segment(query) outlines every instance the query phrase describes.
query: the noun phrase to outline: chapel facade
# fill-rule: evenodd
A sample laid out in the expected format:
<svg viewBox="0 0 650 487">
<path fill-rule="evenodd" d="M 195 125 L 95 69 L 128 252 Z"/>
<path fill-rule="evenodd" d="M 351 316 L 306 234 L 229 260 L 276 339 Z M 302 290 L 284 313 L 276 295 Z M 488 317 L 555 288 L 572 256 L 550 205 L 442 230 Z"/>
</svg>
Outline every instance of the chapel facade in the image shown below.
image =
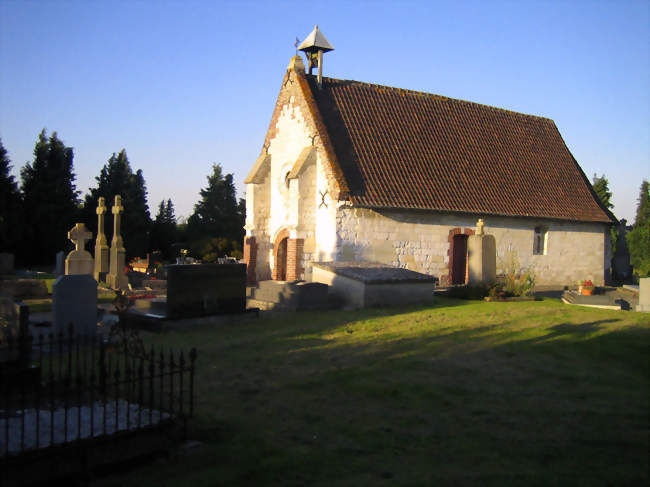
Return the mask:
<svg viewBox="0 0 650 487">
<path fill-rule="evenodd" d="M 298 55 L 292 58 L 284 77 L 260 155 L 246 179 L 246 216 L 244 254 L 250 283 L 262 280 L 311 280 L 312 262 L 369 261 L 400 267 L 439 277 L 441 284 L 462 284 L 467 280 L 467 241 L 480 217 L 485 223 L 485 232 L 496 238 L 498 273 L 515 260 L 520 267 L 533 269 L 538 284 L 567 285 L 586 278 L 601 286 L 610 268 L 609 226 L 617 220 L 598 200 L 589 181 L 569 151 L 553 120 L 427 93 L 321 76 L 323 53 L 333 49 L 316 27 L 300 47 L 307 54 L 308 69 Z M 318 66 L 318 75 L 310 74 Z"/>
</svg>

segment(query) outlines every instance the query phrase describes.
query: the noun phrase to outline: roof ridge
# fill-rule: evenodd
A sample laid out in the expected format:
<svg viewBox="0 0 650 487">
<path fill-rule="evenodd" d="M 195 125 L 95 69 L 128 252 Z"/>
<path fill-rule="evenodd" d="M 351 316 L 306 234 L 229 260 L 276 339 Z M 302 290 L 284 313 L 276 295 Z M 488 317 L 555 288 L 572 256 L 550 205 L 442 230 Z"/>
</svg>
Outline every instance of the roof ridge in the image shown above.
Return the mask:
<svg viewBox="0 0 650 487">
<path fill-rule="evenodd" d="M 493 110 L 499 112 L 503 112 L 531 118 L 545 120 L 555 124 L 554 120 L 548 117 L 525 113 L 507 109 L 472 101 L 459 99 L 433 93 L 379 84 L 347 79 L 342 79 L 327 77 L 323 77 L 323 81 L 328 81 L 354 83 L 367 86 L 393 90 L 410 94 L 430 97 L 481 107 Z"/>
</svg>

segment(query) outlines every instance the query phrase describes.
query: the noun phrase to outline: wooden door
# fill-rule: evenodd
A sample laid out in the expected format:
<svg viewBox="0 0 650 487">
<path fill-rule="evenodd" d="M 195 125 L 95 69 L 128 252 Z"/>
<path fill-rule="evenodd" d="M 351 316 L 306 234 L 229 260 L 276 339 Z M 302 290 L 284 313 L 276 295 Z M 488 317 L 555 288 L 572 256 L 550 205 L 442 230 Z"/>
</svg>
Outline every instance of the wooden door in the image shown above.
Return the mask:
<svg viewBox="0 0 650 487">
<path fill-rule="evenodd" d="M 467 250 L 468 235 L 455 235 L 453 238 L 453 248 L 452 255 L 453 253 L 452 274 L 452 284 L 465 284 L 466 280 Z"/>
<path fill-rule="evenodd" d="M 286 280 L 287 270 L 287 246 L 288 238 L 284 238 L 279 242 L 276 256 L 277 262 L 277 280 L 284 281 Z"/>
</svg>

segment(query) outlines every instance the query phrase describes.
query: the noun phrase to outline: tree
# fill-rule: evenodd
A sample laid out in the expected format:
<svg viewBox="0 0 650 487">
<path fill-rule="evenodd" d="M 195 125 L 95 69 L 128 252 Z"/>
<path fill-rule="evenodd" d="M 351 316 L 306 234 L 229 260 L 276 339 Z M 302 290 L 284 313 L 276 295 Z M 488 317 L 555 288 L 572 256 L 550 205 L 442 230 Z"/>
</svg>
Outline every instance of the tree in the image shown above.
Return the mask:
<svg viewBox="0 0 650 487">
<path fill-rule="evenodd" d="M 74 183 L 75 177 L 73 169 L 73 148 L 65 146 L 54 131 L 48 139 L 44 128 L 40 133 L 34 149 L 34 159 L 32 163 L 28 163 L 21 169 L 21 190 L 23 197 L 23 239 L 20 252 L 23 262 L 34 264 L 52 263 L 57 252 L 72 247 L 72 243 L 67 240 L 67 233 L 75 223 L 78 216 L 79 194 Z"/>
<path fill-rule="evenodd" d="M 109 242 L 111 241 L 113 229 L 113 216 L 111 212 L 115 195 L 121 195 L 124 209 L 122 215 L 121 234 L 124 240 L 127 259 L 138 256 L 143 257 L 149 249 L 149 233 L 152 225 L 147 200 L 147 190 L 142 171 L 138 169 L 134 174 L 125 150 L 123 148 L 117 155 L 113 153 L 96 178 L 97 187 L 90 189 L 84 200 L 83 211 L 83 220 L 88 228 L 96 234 L 97 222 L 96 208 L 100 197 L 104 197 L 107 208 L 105 216 L 105 226 L 104 231 Z"/>
<path fill-rule="evenodd" d="M 187 236 L 190 241 L 190 247 L 196 256 L 201 256 L 207 242 L 216 238 L 224 238 L 232 242 L 230 249 L 241 248 L 244 232 L 244 216 L 240 206 L 237 201 L 233 179 L 233 174 L 224 175 L 220 164 L 212 164 L 212 174 L 208 176 L 208 186 L 200 191 L 201 200 L 194 206 L 194 212 L 189 218 L 187 224 Z M 221 244 L 218 249 L 225 249 L 228 247 Z"/>
<path fill-rule="evenodd" d="M 165 204 L 164 200 L 160 202 L 158 212 L 152 225 L 150 241 L 150 248 L 152 251 L 161 250 L 164 259 L 169 260 L 174 257 L 174 253 L 172 245 L 175 243 L 177 234 L 175 213 L 172 201 L 169 198 Z"/>
<path fill-rule="evenodd" d="M 612 194 L 609 190 L 607 178 L 603 174 L 600 178 L 594 173 L 593 184 L 593 188 L 595 192 L 603 204 L 607 209 L 611 209 L 615 206 L 610 202 Z"/>
<path fill-rule="evenodd" d="M 15 253 L 21 240 L 22 221 L 21 214 L 21 198 L 16 181 L 10 173 L 11 169 L 10 160 L 0 138 L 0 251 L 7 251 Z"/>
<path fill-rule="evenodd" d="M 615 206 L 610 202 L 612 194 L 608 186 L 609 183 L 607 178 L 603 174 L 600 178 L 594 173 L 593 186 L 594 191 L 597 195 L 605 208 L 610 210 Z M 619 232 L 613 224 L 610 228 L 610 234 L 612 250 L 612 257 L 616 251 L 619 236 Z"/>
<path fill-rule="evenodd" d="M 626 236 L 630 253 L 630 262 L 633 267 L 636 274 L 640 277 L 650 276 L 650 185 L 647 180 L 644 180 L 641 185 L 635 221 L 632 229 Z"/>
<path fill-rule="evenodd" d="M 634 226 L 645 225 L 650 224 L 650 184 L 646 179 L 642 183 L 638 200 L 637 210 L 635 219 Z"/>
</svg>

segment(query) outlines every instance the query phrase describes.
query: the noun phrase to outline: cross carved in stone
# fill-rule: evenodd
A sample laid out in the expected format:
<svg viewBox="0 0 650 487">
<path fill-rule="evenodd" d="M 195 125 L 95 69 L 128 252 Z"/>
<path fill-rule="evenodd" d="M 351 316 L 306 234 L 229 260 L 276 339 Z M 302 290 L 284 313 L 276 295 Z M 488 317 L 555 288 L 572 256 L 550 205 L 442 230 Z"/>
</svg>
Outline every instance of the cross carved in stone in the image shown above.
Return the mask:
<svg viewBox="0 0 650 487">
<path fill-rule="evenodd" d="M 68 237 L 75 245 L 75 249 L 77 252 L 85 250 L 86 241 L 92 239 L 92 233 L 86 229 L 84 223 L 77 223 L 68 233 Z"/>
</svg>

